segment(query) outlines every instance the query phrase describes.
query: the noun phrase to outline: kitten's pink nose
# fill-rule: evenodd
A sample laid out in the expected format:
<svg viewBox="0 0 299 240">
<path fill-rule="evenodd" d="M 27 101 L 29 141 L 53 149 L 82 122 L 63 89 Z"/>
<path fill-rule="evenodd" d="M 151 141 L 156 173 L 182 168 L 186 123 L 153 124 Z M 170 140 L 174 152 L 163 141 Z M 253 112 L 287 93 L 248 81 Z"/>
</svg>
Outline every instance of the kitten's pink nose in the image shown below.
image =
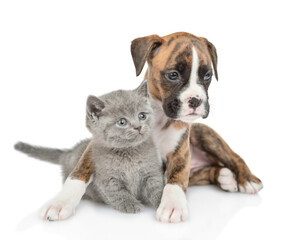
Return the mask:
<svg viewBox="0 0 299 240">
<path fill-rule="evenodd" d="M 134 129 L 139 131 L 140 133 L 141 127 L 141 126 L 135 128 Z"/>
</svg>

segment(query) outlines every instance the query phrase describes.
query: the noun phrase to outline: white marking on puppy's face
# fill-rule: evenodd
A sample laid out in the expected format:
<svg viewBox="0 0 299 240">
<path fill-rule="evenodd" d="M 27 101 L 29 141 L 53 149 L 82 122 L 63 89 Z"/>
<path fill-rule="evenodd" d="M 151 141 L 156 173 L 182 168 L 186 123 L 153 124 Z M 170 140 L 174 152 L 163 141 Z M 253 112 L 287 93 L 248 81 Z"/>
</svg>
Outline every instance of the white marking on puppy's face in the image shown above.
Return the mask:
<svg viewBox="0 0 299 240">
<path fill-rule="evenodd" d="M 199 58 L 195 48 L 192 46 L 192 62 L 191 71 L 189 79 L 189 83 L 186 89 L 180 94 L 179 99 L 182 104 L 178 119 L 179 119 L 185 122 L 192 122 L 196 119 L 200 117 L 206 117 L 208 110 L 206 105 L 208 100 L 207 96 L 206 91 L 203 85 L 199 83 L 198 69 L 199 65 Z M 190 107 L 190 103 L 191 99 L 200 102 L 192 107 Z"/>
</svg>

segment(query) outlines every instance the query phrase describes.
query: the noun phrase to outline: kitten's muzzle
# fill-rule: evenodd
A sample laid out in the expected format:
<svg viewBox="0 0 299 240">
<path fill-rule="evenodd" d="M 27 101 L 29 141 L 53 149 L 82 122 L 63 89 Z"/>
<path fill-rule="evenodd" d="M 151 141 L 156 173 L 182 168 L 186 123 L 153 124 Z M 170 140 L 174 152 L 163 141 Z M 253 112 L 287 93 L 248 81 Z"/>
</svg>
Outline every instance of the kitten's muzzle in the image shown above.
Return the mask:
<svg viewBox="0 0 299 240">
<path fill-rule="evenodd" d="M 137 130 L 140 134 L 141 130 L 141 126 L 137 127 L 135 127 L 134 130 Z"/>
</svg>

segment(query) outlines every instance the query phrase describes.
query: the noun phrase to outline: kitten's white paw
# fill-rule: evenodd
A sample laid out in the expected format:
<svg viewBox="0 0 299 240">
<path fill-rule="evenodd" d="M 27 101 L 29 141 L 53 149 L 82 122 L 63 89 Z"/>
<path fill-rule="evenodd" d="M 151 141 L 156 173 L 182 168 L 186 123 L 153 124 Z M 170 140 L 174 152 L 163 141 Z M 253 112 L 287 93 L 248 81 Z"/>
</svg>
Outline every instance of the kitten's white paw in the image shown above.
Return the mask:
<svg viewBox="0 0 299 240">
<path fill-rule="evenodd" d="M 75 209 L 75 205 L 74 207 L 72 203 L 67 203 L 62 201 L 56 200 L 55 199 L 51 201 L 44 206 L 41 211 L 40 216 L 43 220 L 53 221 L 64 220 L 68 218 L 73 215 L 74 215 Z"/>
<path fill-rule="evenodd" d="M 254 194 L 260 191 L 263 187 L 263 186 L 262 182 L 258 183 L 251 181 L 246 182 L 242 187 L 241 185 L 239 186 L 240 192 L 246 193 L 249 194 Z"/>
<path fill-rule="evenodd" d="M 156 217 L 158 221 L 174 223 L 183 221 L 187 218 L 188 214 L 187 203 L 185 194 L 182 189 L 182 188 L 177 185 L 167 184 L 164 189 L 162 198 L 161 203 L 156 213 Z"/>
<path fill-rule="evenodd" d="M 68 178 L 65 182 L 61 191 L 54 198 L 44 205 L 41 210 L 40 217 L 44 220 L 55 221 L 60 220 L 64 220 L 68 218 L 74 214 L 75 210 L 81 199 L 83 195 L 88 184 L 80 180 Z"/>
<path fill-rule="evenodd" d="M 234 192 L 238 191 L 237 180 L 236 182 L 235 177 L 233 173 L 230 169 L 226 168 L 222 168 L 219 173 L 218 180 L 222 189 L 230 192 Z"/>
</svg>

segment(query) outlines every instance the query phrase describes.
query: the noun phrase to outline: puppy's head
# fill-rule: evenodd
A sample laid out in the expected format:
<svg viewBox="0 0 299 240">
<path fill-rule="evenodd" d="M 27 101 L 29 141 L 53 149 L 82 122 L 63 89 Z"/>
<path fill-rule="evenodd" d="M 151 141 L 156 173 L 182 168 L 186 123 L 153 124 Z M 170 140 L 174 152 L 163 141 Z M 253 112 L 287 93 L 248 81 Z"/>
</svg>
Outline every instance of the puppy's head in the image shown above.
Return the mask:
<svg viewBox="0 0 299 240">
<path fill-rule="evenodd" d="M 161 38 L 157 35 L 153 35 L 133 40 L 131 46 L 131 51 L 136 71 L 137 77 L 141 72 L 147 60 L 148 66 L 147 77 L 150 95 L 155 99 L 161 101 L 165 114 L 170 118 L 180 120 L 186 122 L 191 122 L 200 117 L 205 118 L 209 115 L 208 89 L 214 71 L 214 75 L 218 80 L 217 67 L 217 54 L 215 46 L 205 38 L 197 37 L 188 33 L 175 33 Z"/>
</svg>

